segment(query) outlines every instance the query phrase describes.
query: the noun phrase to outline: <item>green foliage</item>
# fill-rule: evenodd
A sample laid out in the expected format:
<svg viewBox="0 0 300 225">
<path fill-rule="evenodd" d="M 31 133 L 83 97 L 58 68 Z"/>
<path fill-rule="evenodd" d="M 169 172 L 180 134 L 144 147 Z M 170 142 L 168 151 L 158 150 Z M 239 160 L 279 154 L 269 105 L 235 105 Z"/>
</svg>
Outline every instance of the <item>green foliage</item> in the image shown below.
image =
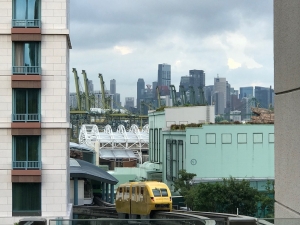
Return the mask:
<svg viewBox="0 0 300 225">
<path fill-rule="evenodd" d="M 181 170 L 178 172 L 178 176 L 179 178 L 174 181 L 172 185 L 174 186 L 174 191 L 176 192 L 178 191 L 180 195 L 182 195 L 184 197 L 188 194 L 192 187 L 190 183 L 190 182 L 196 174 L 192 173 L 189 173 L 185 170 Z"/>
<path fill-rule="evenodd" d="M 259 198 L 261 213 L 261 217 L 268 218 L 274 218 L 274 202 L 275 202 L 274 198 L 275 192 L 274 185 L 274 181 L 267 181 L 265 188 L 266 191 L 263 193 L 261 193 L 260 200 Z"/>
<path fill-rule="evenodd" d="M 254 216 L 257 211 L 257 204 L 260 199 L 260 193 L 255 189 L 250 186 L 250 182 L 245 180 L 237 180 L 231 177 L 227 179 L 224 178 L 222 182 L 208 183 L 202 183 L 192 186 L 186 181 L 190 180 L 195 175 L 184 172 L 181 180 L 180 178 L 176 186 L 180 186 L 180 191 L 179 193 L 183 195 L 186 201 L 186 204 L 191 208 L 196 211 L 205 211 L 225 213 L 236 214 L 238 208 L 239 214 L 243 215 Z"/>
<path fill-rule="evenodd" d="M 216 116 L 215 119 L 215 123 L 221 123 L 219 122 L 224 121 L 224 117 L 220 116 Z"/>
</svg>

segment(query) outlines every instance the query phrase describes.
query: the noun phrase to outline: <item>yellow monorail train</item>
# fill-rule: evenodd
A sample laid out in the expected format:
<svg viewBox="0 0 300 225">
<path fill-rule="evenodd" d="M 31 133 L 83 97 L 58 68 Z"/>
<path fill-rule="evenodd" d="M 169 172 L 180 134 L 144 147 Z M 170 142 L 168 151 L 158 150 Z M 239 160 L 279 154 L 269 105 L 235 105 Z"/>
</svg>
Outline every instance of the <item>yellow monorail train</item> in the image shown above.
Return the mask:
<svg viewBox="0 0 300 225">
<path fill-rule="evenodd" d="M 153 181 L 147 181 L 145 182 L 131 182 L 120 185 L 117 190 L 116 195 L 116 199 L 115 203 L 117 212 L 120 218 L 137 218 L 146 219 L 150 218 L 152 214 L 156 211 L 172 211 L 172 202 L 171 193 L 168 187 L 165 183 Z"/>
</svg>

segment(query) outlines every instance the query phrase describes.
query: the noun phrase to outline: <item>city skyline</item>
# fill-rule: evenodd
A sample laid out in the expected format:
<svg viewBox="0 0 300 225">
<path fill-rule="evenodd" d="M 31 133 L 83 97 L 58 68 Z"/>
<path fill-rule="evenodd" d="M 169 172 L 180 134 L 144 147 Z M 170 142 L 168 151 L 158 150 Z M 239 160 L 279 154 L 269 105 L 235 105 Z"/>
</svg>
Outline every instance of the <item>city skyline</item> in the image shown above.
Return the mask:
<svg viewBox="0 0 300 225">
<path fill-rule="evenodd" d="M 70 68 L 85 69 L 89 79 L 93 80 L 95 90 L 99 90 L 98 73 L 102 73 L 108 89 L 110 79 L 116 79 L 118 83 L 118 91 L 121 95 L 123 105 L 125 97 L 136 97 L 136 83 L 139 77 L 143 77 L 146 83 L 151 85 L 157 76 L 157 65 L 163 62 L 172 66 L 172 85 L 179 86 L 181 76 L 188 75 L 189 70 L 198 69 L 204 70 L 206 74 L 206 84 L 212 84 L 215 76 L 226 77 L 234 88 L 245 86 L 274 86 L 273 37 L 273 0 L 260 1 L 256 0 L 250 1 L 229 0 L 225 2 L 203 0 L 199 1 L 190 0 L 188 4 L 184 4 L 180 1 L 173 1 L 167 0 L 160 2 L 146 1 L 142 3 L 134 0 L 128 1 L 99 1 L 91 0 L 88 5 L 81 1 L 75 0 L 71 3 L 70 19 L 72 48 L 70 52 Z M 70 90 L 74 91 L 74 78 L 70 73 Z M 100 14 L 98 9 L 105 9 Z"/>
</svg>

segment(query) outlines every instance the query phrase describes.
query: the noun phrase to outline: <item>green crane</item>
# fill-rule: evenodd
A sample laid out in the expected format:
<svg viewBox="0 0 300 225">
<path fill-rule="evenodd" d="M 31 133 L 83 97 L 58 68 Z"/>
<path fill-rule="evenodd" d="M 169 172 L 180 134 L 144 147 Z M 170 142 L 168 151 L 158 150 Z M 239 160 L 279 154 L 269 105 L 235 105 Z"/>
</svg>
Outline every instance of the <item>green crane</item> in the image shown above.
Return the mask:
<svg viewBox="0 0 300 225">
<path fill-rule="evenodd" d="M 174 85 L 170 85 L 171 92 L 172 104 L 174 106 L 178 106 L 178 102 L 176 100 L 176 90 Z"/>
<path fill-rule="evenodd" d="M 86 111 L 90 111 L 90 105 L 89 94 L 88 85 L 88 81 L 87 76 L 85 70 L 82 70 L 82 74 L 84 79 L 85 93 L 85 105 Z"/>
<path fill-rule="evenodd" d="M 72 71 L 74 73 L 75 85 L 76 90 L 77 102 L 77 107 L 79 111 L 83 110 L 81 108 L 81 97 L 79 87 L 79 79 L 76 68 L 73 68 Z"/>
</svg>

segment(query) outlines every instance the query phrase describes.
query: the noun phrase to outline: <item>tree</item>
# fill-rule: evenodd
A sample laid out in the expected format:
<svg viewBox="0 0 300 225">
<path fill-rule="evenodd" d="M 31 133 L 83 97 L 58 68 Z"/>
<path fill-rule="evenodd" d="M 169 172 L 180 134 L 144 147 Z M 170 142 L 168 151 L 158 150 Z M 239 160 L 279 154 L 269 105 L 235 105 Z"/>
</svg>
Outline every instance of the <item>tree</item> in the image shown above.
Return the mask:
<svg viewBox="0 0 300 225">
<path fill-rule="evenodd" d="M 265 188 L 265 192 L 261 194 L 259 201 L 260 205 L 261 213 L 260 217 L 270 218 L 274 218 L 274 197 L 275 193 L 274 186 L 274 181 L 270 181 L 268 180 L 266 185 Z"/>
<path fill-rule="evenodd" d="M 245 180 L 237 180 L 231 177 L 227 179 L 224 178 L 222 182 L 208 183 L 201 183 L 194 186 L 184 193 L 184 195 L 186 202 L 193 210 L 200 211 L 207 211 L 225 213 L 236 214 L 238 209 L 239 214 L 251 216 L 254 216 L 257 211 L 257 204 L 260 198 L 260 193 L 255 189 L 250 186 L 250 182 Z"/>
<path fill-rule="evenodd" d="M 181 170 L 178 172 L 178 176 L 179 178 L 174 181 L 172 185 L 174 186 L 174 191 L 176 192 L 178 191 L 181 196 L 182 194 L 183 198 L 189 192 L 192 187 L 191 183 L 190 183 L 194 176 L 196 176 L 197 175 L 193 173 L 189 173 L 185 170 Z"/>
</svg>

